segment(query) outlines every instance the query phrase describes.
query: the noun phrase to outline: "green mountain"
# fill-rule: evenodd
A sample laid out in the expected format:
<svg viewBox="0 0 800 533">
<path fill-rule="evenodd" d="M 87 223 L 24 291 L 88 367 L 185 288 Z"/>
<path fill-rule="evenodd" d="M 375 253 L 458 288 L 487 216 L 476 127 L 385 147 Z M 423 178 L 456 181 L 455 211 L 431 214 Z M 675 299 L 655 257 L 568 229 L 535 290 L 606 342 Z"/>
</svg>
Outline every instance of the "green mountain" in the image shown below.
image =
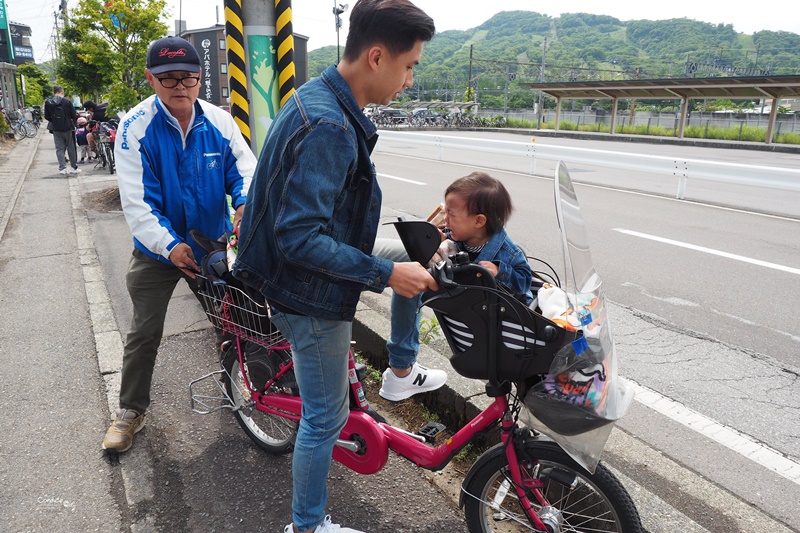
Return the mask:
<svg viewBox="0 0 800 533">
<path fill-rule="evenodd" d="M 713 24 L 682 18 L 661 21 L 635 20 L 624 22 L 611 16 L 576 13 L 552 17 L 529 11 L 499 12 L 483 24 L 468 30 L 452 30 L 439 33 L 426 46 L 421 63 L 415 70 L 415 86 L 405 92 L 410 97 L 425 100 L 463 100 L 471 71 L 474 87 L 483 106 L 502 107 L 507 91 L 508 107 L 532 107 L 532 91 L 519 86 L 520 82 L 540 81 L 543 56 L 545 64 L 544 79 L 548 81 L 632 79 L 654 79 L 678 77 L 707 77 L 737 75 L 784 75 L 800 73 L 800 35 L 788 32 L 759 31 L 752 35 L 737 33 L 731 25 Z M 336 46 L 328 46 L 309 52 L 309 77 L 316 76 L 336 59 Z"/>
</svg>

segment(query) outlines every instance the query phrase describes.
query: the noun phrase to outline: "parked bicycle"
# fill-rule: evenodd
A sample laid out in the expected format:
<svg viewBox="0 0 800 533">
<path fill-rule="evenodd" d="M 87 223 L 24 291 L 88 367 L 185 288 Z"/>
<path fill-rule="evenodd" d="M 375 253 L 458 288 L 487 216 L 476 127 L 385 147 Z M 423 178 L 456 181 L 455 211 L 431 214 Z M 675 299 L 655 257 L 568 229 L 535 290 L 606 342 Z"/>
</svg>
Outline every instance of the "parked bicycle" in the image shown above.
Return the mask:
<svg viewBox="0 0 800 533">
<path fill-rule="evenodd" d="M 32 138 L 36 136 L 38 129 L 33 123 L 25 119 L 24 115 L 19 110 L 8 110 L 4 112 L 6 121 L 13 132 L 15 139 L 20 140 L 24 138 Z"/>
<path fill-rule="evenodd" d="M 25 108 L 24 117 L 27 121 L 33 124 L 38 131 L 39 126 L 40 127 L 43 120 L 41 109 L 41 106 L 35 105 Z"/>
<path fill-rule="evenodd" d="M 574 420 L 591 420 L 592 429 L 611 428 L 608 421 L 583 410 L 574 419 L 563 409 L 549 412 L 529 397 L 545 382 L 555 360 L 565 354 L 581 354 L 576 346 L 587 346 L 585 360 L 609 361 L 613 355 L 600 281 L 589 261 L 580 211 L 566 168 L 559 164 L 556 182 L 557 210 L 564 244 L 567 275 L 549 279 L 581 280 L 570 301 L 565 302 L 565 313 L 579 309 L 578 301 L 591 301 L 591 315 L 586 307 L 579 318 L 580 329 L 544 317 L 498 287 L 489 271 L 459 255 L 452 264 L 443 261 L 430 270 L 441 290 L 423 295 L 423 304 L 433 309 L 452 350 L 451 365 L 462 376 L 486 381 L 485 392 L 492 404 L 440 444 L 444 426 L 431 422 L 415 433 L 389 424 L 365 399 L 362 383 L 366 370 L 349 355 L 350 415 L 333 451 L 333 459 L 358 473 L 373 474 L 385 467 L 390 449 L 425 469 L 440 470 L 472 440 L 499 428 L 499 443 L 481 455 L 463 480 L 460 501 L 470 533 L 534 531 L 552 533 L 598 531 L 637 533 L 643 531 L 637 509 L 621 482 L 599 461 L 589 463 L 568 444 L 575 433 Z M 224 408 L 232 410 L 244 432 L 261 448 L 273 454 L 288 453 L 293 448 L 302 407 L 295 380 L 289 344 L 269 322 L 269 309 L 261 298 L 229 275 L 224 245 L 209 252 L 200 285 L 209 318 L 214 326 L 232 334 L 220 369 L 190 383 L 192 411 L 204 415 Z M 425 264 L 440 245 L 436 228 L 426 221 L 397 222 L 397 228 L 411 258 Z M 528 418 L 533 404 L 536 416 L 554 429 L 554 441 L 520 422 Z M 606 389 L 611 404 L 614 392 Z"/>
<path fill-rule="evenodd" d="M 108 121 L 97 123 L 94 130 L 95 138 L 95 150 L 98 160 L 95 168 L 99 167 L 107 169 L 109 173 L 114 174 L 115 167 L 114 145 L 116 134 L 116 130 L 119 121 L 115 118 Z"/>
</svg>

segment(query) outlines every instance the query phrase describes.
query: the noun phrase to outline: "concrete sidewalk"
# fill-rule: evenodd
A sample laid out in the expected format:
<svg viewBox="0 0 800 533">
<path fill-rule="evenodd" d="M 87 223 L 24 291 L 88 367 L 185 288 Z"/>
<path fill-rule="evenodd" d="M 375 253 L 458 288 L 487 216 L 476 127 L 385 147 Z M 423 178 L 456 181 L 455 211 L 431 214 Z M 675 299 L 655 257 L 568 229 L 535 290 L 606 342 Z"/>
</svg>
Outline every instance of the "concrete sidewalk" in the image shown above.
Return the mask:
<svg viewBox="0 0 800 533">
<path fill-rule="evenodd" d="M 97 436 L 109 419 L 106 396 L 98 368 L 93 333 L 95 317 L 90 315 L 84 274 L 94 266 L 81 252 L 80 233 L 76 233 L 72 198 L 79 197 L 77 179 L 59 175 L 52 139 L 43 127 L 36 138 L 22 140 L 3 158 L 0 167 L 0 214 L 0 317 L 0 364 L 4 370 L 0 393 L 0 436 L 0 503 L 4 531 L 118 531 L 123 526 L 116 496 L 121 489 L 99 448 Z"/>
</svg>

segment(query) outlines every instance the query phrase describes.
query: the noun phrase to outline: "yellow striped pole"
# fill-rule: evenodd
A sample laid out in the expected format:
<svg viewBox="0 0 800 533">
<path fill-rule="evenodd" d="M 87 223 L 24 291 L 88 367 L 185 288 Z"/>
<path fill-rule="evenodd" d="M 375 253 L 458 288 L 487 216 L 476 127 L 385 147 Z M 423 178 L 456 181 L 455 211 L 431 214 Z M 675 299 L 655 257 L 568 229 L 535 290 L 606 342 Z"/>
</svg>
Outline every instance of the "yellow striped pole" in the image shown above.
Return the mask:
<svg viewBox="0 0 800 533">
<path fill-rule="evenodd" d="M 281 107 L 290 98 L 295 89 L 295 71 L 291 0 L 275 0 L 276 18 L 278 72 L 279 80 L 279 101 Z"/>
<path fill-rule="evenodd" d="M 225 14 L 225 23 L 229 84 L 229 90 L 231 106 L 231 113 L 246 140 L 251 143 L 250 116 L 250 108 L 247 88 L 248 84 L 246 72 L 245 52 L 242 13 L 242 0 L 224 0 Z"/>
</svg>

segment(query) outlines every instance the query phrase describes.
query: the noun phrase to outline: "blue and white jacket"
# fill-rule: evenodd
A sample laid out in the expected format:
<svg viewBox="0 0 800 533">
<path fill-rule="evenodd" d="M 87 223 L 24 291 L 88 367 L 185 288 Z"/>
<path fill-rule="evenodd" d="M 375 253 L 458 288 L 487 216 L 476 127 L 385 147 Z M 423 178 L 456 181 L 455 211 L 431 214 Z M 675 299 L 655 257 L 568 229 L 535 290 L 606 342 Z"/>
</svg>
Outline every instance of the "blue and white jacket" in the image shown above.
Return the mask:
<svg viewBox="0 0 800 533">
<path fill-rule="evenodd" d="M 169 263 L 170 252 L 178 243 L 185 242 L 191 245 L 196 261 L 200 262 L 205 253 L 188 235 L 189 230 L 196 229 L 214 240 L 231 229 L 230 212 L 226 195 L 231 195 L 233 209 L 244 203 L 256 165 L 256 159 L 230 114 L 215 106 L 199 99 L 195 103 L 191 125 L 185 136 L 176 120 L 154 94 L 132 109 L 122 118 L 116 135 L 115 148 L 116 168 L 123 211 L 133 236 L 135 247 L 154 259 Z"/>
</svg>

